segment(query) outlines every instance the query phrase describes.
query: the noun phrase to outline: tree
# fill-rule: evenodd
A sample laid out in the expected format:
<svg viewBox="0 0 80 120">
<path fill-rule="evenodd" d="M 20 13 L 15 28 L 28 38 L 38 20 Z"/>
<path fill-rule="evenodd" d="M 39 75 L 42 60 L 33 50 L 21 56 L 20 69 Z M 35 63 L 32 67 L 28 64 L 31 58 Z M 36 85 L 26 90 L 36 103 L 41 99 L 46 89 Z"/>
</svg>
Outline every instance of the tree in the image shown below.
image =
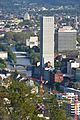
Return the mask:
<svg viewBox="0 0 80 120">
<path fill-rule="evenodd" d="M 66 117 L 66 115 L 63 109 L 59 107 L 58 103 L 54 96 L 52 95 L 48 95 L 48 94 L 44 97 L 47 98 L 43 100 L 39 95 L 37 96 L 36 94 L 32 94 L 31 91 L 32 87 L 28 86 L 27 84 L 23 82 L 19 82 L 18 80 L 11 80 L 14 78 L 10 77 L 10 80 L 13 82 L 8 86 L 10 87 L 6 88 L 0 86 L 0 116 L 2 120 L 24 120 L 28 119 L 35 120 L 45 120 L 44 116 L 43 118 L 39 118 L 37 115 L 41 113 L 46 116 L 50 117 L 51 120 L 67 120 Z M 40 104 L 40 105 L 44 105 L 44 109 L 42 109 L 38 110 L 36 106 Z M 9 104 L 6 103 L 6 101 L 4 105 L 4 98 L 7 98 L 9 100 Z M 46 110 L 48 111 L 47 114 L 45 114 Z"/>
<path fill-rule="evenodd" d="M 34 64 L 35 64 L 40 61 L 40 53 L 36 53 L 32 48 L 30 51 L 30 55 L 31 63 Z"/>
<path fill-rule="evenodd" d="M 80 89 L 80 82 L 74 82 L 73 85 L 74 88 L 76 89 Z"/>
<path fill-rule="evenodd" d="M 16 63 L 16 56 L 8 46 L 8 56 L 9 60 L 14 61 L 12 62 Z"/>
<path fill-rule="evenodd" d="M 13 40 L 17 42 L 19 42 L 19 41 L 23 43 L 26 43 L 26 39 L 29 39 L 31 35 L 32 35 L 34 34 L 30 31 L 26 32 L 14 33 L 14 36 Z"/>
<path fill-rule="evenodd" d="M 7 49 L 7 47 L 1 44 L 0 45 L 0 51 L 6 51 Z"/>
<path fill-rule="evenodd" d="M 13 37 L 14 33 L 12 32 L 6 32 L 4 38 L 7 42 L 11 44 L 12 42 L 13 44 L 14 35 Z"/>
<path fill-rule="evenodd" d="M 55 68 L 60 68 L 61 66 L 61 61 L 57 60 L 55 60 L 54 63 Z"/>
<path fill-rule="evenodd" d="M 31 94 L 31 88 L 24 83 L 22 82 L 17 81 L 13 81 L 11 86 L 10 86 L 8 90 L 9 90 L 9 99 L 11 102 L 11 106 L 13 109 L 11 113 L 11 120 L 15 120 L 13 119 L 18 120 L 26 120 L 27 117 L 33 118 L 34 116 L 37 117 L 34 113 L 35 113 L 35 102 L 38 102 L 39 99 L 34 95 L 36 94 Z"/>
<path fill-rule="evenodd" d="M 40 48 L 37 46 L 33 46 L 32 49 L 33 50 L 37 53 L 41 52 L 40 51 Z"/>
<path fill-rule="evenodd" d="M 6 66 L 5 60 L 4 60 L 0 58 L 0 68 L 5 68 Z"/>
<path fill-rule="evenodd" d="M 8 94 L 5 88 L 0 85 L 0 120 L 9 120 L 8 109 L 6 108 L 6 104 L 5 103 L 4 98 L 8 97 Z"/>
<path fill-rule="evenodd" d="M 28 49 L 29 51 L 29 47 L 27 47 L 24 43 L 20 42 L 21 43 L 16 43 L 15 46 L 16 51 L 21 51 L 25 52 L 26 50 L 26 53 Z"/>
<path fill-rule="evenodd" d="M 29 31 L 25 32 L 21 32 L 19 33 L 11 32 L 7 32 L 5 35 L 4 39 L 10 44 L 14 43 L 15 42 L 19 42 L 26 43 L 26 39 L 29 39 L 31 35 L 32 36 L 35 34 L 33 32 Z"/>
<path fill-rule="evenodd" d="M 48 95 L 45 101 L 44 99 L 44 103 L 46 107 L 46 108 L 48 111 L 48 115 L 49 115 L 51 120 L 67 120 L 66 115 L 63 109 L 60 108 L 56 99 L 55 100 L 55 96 L 53 96 L 49 95 L 49 97 Z"/>
</svg>

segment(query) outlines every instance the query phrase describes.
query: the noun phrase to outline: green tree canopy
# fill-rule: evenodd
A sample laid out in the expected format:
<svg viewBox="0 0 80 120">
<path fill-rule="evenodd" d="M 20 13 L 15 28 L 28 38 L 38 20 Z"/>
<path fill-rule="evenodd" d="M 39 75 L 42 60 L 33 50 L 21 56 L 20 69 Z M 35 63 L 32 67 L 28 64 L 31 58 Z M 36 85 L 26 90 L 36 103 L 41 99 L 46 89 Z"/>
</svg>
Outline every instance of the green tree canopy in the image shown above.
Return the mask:
<svg viewBox="0 0 80 120">
<path fill-rule="evenodd" d="M 51 95 L 49 95 L 44 101 L 44 103 L 46 107 L 48 110 L 48 115 L 49 115 L 51 120 L 67 120 L 66 114 L 65 114 L 64 110 L 60 108 L 56 99 L 55 100 L 55 96 Z"/>
</svg>

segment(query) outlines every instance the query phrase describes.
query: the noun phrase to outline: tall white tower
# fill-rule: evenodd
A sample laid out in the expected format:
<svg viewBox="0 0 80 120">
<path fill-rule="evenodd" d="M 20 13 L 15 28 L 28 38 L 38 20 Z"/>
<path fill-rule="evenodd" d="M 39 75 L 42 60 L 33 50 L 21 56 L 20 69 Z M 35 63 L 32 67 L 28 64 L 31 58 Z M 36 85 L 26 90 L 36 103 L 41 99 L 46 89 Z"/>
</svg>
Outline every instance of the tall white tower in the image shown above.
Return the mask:
<svg viewBox="0 0 80 120">
<path fill-rule="evenodd" d="M 52 16 L 49 17 L 45 16 L 41 18 L 41 33 L 40 37 L 41 35 L 40 42 L 40 51 L 41 61 L 40 61 L 43 66 L 46 62 L 50 61 L 53 68 L 54 66 L 54 17 Z"/>
</svg>

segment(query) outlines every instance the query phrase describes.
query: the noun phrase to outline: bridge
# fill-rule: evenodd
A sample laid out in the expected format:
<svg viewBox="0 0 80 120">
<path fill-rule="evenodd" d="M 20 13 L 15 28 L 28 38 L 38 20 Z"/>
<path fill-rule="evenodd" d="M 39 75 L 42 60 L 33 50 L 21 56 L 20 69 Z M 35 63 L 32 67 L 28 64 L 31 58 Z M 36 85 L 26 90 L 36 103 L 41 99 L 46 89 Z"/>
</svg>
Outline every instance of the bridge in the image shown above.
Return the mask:
<svg viewBox="0 0 80 120">
<path fill-rule="evenodd" d="M 30 57 L 27 52 L 17 51 L 12 52 L 15 54 L 16 54 L 16 58 L 27 58 L 25 57 L 29 58 Z"/>
<path fill-rule="evenodd" d="M 12 52 L 15 54 L 27 54 L 27 52 L 17 51 Z"/>
<path fill-rule="evenodd" d="M 25 68 L 26 66 L 25 65 L 17 64 L 15 65 L 17 66 L 21 66 Z"/>
<path fill-rule="evenodd" d="M 22 56 L 16 56 L 16 58 L 26 58 L 27 57 L 28 58 L 30 56 L 24 56 L 20 55 Z"/>
<path fill-rule="evenodd" d="M 27 65 L 17 64 L 13 65 L 15 64 L 11 63 L 10 64 L 13 68 L 18 67 L 22 67 L 26 69 L 29 67 L 33 67 L 31 65 Z"/>
</svg>

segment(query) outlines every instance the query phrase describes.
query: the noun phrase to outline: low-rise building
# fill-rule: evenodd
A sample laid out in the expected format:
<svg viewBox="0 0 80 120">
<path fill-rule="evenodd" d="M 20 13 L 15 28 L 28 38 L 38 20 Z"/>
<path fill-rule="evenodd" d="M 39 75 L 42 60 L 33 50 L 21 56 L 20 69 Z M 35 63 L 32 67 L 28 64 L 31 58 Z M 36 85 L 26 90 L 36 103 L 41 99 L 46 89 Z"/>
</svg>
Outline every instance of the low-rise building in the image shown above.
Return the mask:
<svg viewBox="0 0 80 120">
<path fill-rule="evenodd" d="M 26 41 L 26 45 L 31 47 L 30 48 L 34 47 L 32 46 L 38 46 L 38 37 L 36 36 L 31 36 L 29 40 L 28 38 Z"/>
<path fill-rule="evenodd" d="M 1 51 L 0 54 L 0 58 L 3 59 L 7 59 L 8 57 L 8 53 L 6 52 Z"/>
<path fill-rule="evenodd" d="M 74 116 L 76 114 L 79 118 L 80 114 L 80 101 L 78 99 L 78 95 L 73 92 L 69 92 L 64 94 L 59 93 L 56 95 L 58 100 L 62 100 L 62 104 L 64 101 L 65 105 L 65 111 L 66 109 L 67 116 Z"/>
</svg>

